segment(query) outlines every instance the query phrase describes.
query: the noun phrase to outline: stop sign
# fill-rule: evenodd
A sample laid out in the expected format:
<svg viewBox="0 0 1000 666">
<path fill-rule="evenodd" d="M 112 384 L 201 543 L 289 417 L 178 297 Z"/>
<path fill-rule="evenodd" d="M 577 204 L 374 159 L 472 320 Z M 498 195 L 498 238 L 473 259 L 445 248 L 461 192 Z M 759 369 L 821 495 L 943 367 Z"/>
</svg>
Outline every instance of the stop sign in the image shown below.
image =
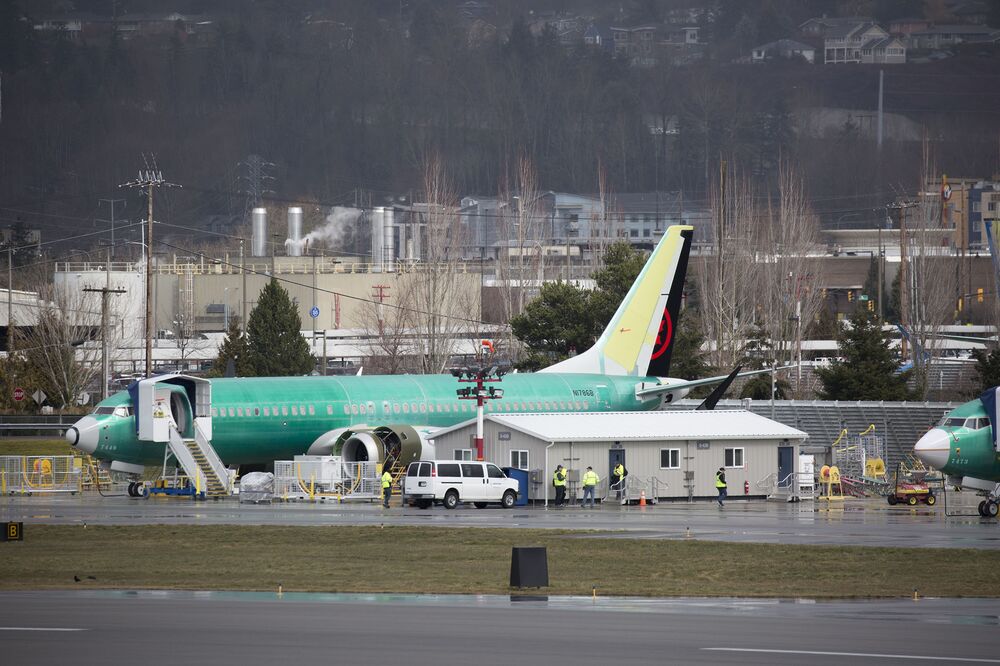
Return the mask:
<svg viewBox="0 0 1000 666">
<path fill-rule="evenodd" d="M 13 392 L 13 397 L 15 401 L 23 401 L 25 397 L 25 393 L 24 389 L 20 387 L 16 387 Z"/>
</svg>

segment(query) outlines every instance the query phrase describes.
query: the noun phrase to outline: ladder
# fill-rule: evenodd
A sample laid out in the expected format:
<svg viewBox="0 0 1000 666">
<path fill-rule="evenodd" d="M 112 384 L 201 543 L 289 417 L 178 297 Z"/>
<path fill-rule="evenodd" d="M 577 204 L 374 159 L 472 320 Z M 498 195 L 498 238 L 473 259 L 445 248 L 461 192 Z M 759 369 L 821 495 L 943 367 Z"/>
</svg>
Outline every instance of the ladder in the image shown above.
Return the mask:
<svg viewBox="0 0 1000 666">
<path fill-rule="evenodd" d="M 216 498 L 230 495 L 228 471 L 215 451 L 196 423 L 195 428 L 195 438 L 184 438 L 175 426 L 170 428 L 169 448 L 174 457 L 195 485 L 196 490 L 204 496 Z"/>
</svg>

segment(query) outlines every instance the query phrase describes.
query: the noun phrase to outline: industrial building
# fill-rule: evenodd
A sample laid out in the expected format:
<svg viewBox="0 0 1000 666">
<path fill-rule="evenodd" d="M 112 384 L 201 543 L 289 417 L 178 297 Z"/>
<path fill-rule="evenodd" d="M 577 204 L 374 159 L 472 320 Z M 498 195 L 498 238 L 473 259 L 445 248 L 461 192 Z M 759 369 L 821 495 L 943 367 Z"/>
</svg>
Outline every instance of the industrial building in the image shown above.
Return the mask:
<svg viewBox="0 0 1000 666">
<path fill-rule="evenodd" d="M 605 495 L 612 467 L 621 459 L 637 487 L 643 488 L 647 497 L 669 500 L 695 500 L 715 497 L 714 474 L 721 467 L 725 467 L 730 495 L 744 495 L 744 483 L 749 483 L 751 495 L 760 497 L 759 484 L 770 481 L 778 483 L 797 473 L 799 449 L 807 433 L 748 411 L 698 411 L 656 412 L 487 414 L 484 418 L 484 459 L 530 472 L 529 500 L 542 501 L 552 498 L 551 477 L 559 463 L 569 470 L 569 498 L 580 497 L 579 478 L 588 465 L 602 478 L 597 495 Z M 477 424 L 474 419 L 435 432 L 433 438 L 437 458 L 472 459 L 475 455 L 473 444 Z"/>
</svg>

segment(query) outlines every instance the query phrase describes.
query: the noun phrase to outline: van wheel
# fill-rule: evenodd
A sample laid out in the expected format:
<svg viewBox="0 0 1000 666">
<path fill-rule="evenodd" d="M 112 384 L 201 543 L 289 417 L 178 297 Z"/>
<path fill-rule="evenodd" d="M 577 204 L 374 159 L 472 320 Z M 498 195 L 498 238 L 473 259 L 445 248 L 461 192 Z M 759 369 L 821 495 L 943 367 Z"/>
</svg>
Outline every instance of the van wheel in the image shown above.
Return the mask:
<svg viewBox="0 0 1000 666">
<path fill-rule="evenodd" d="M 485 502 L 474 502 L 474 506 L 479 509 L 483 509 L 487 507 L 489 503 Z"/>
<path fill-rule="evenodd" d="M 449 490 L 445 495 L 443 499 L 443 504 L 446 509 L 454 509 L 457 507 L 459 500 L 457 492 L 453 490 Z"/>
<path fill-rule="evenodd" d="M 513 507 L 516 501 L 516 497 L 514 492 L 508 489 L 503 495 L 501 500 L 501 504 L 502 508 L 509 509 Z"/>
</svg>

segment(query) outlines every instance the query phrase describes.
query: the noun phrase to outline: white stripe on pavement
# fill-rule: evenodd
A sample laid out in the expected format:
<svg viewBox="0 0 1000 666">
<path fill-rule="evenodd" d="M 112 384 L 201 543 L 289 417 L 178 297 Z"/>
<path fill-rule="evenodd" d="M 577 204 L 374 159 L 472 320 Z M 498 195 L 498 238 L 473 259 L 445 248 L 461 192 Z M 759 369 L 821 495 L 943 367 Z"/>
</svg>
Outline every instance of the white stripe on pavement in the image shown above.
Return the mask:
<svg viewBox="0 0 1000 666">
<path fill-rule="evenodd" d="M 857 657 L 935 661 L 943 661 L 973 663 L 983 663 L 1000 664 L 1000 659 L 970 658 L 896 654 L 866 653 L 823 651 L 739 648 L 710 647 L 700 649 L 708 651 L 719 651 L 761 653 L 830 656 Z"/>
<path fill-rule="evenodd" d="M 45 627 L 0 627 L 0 631 L 28 631 L 51 632 L 73 632 L 86 631 L 86 629 L 80 628 L 67 628 Z"/>
</svg>

